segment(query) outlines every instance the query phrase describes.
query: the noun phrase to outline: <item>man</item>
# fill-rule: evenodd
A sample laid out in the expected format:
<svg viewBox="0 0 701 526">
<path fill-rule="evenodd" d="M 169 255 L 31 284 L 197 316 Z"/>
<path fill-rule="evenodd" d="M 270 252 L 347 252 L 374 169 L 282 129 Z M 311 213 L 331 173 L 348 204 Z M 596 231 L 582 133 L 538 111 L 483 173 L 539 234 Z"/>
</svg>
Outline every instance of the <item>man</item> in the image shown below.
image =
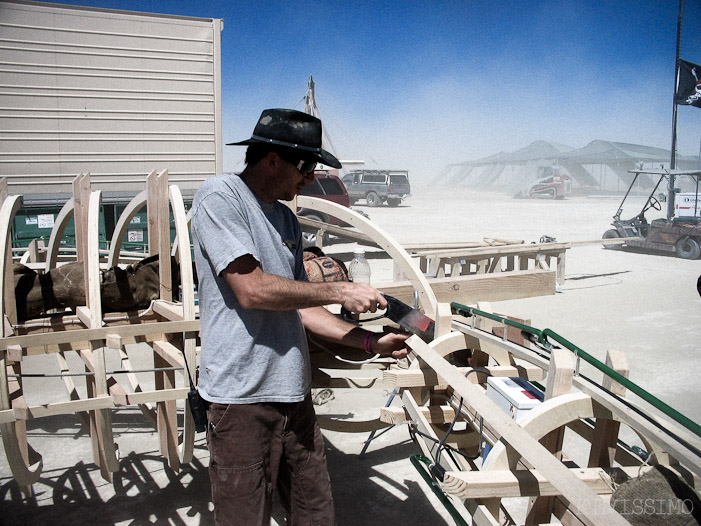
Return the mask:
<svg viewBox="0 0 701 526">
<path fill-rule="evenodd" d="M 202 397 L 209 402 L 207 438 L 210 455 L 210 472 L 216 524 L 269 525 L 273 492 L 276 483 L 292 524 L 334 525 L 333 504 L 322 439 L 311 401 L 311 371 L 305 330 L 321 338 L 393 357 L 405 357 L 404 334 L 394 332 L 374 333 L 356 327 L 331 314 L 322 306 L 335 303 L 353 312 L 375 311 L 386 306 L 386 300 L 372 286 L 347 282 L 308 283 L 304 269 L 301 229 L 293 212 L 277 200 L 291 200 L 313 177 L 317 161 L 340 169 L 341 163 L 321 146 L 321 120 L 296 110 L 273 109 L 263 111 L 250 139 L 231 144 L 248 146 L 245 169 L 238 175 L 226 175 L 206 180 L 196 194 L 192 210 L 192 229 L 199 284 L 202 347 L 199 388 Z"/>
</svg>

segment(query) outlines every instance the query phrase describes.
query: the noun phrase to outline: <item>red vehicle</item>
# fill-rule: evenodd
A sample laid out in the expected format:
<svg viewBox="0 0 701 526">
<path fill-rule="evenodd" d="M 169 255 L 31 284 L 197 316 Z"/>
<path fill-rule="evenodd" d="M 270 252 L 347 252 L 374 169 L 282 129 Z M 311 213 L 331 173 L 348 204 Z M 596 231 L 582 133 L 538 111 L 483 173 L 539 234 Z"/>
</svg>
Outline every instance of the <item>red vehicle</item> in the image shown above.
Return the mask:
<svg viewBox="0 0 701 526">
<path fill-rule="evenodd" d="M 325 199 L 346 207 L 350 207 L 350 201 L 345 187 L 341 180 L 337 175 L 324 170 L 316 170 L 314 181 L 305 185 L 301 191 L 301 195 Z M 345 226 L 346 224 L 336 217 L 311 209 L 299 208 L 296 215 L 313 220 L 328 223 L 334 225 Z M 314 245 L 316 242 L 316 233 L 303 232 L 305 245 Z"/>
<path fill-rule="evenodd" d="M 560 172 L 559 168 L 547 166 L 548 167 L 541 167 L 541 177 L 537 179 L 529 188 L 527 192 L 528 197 L 533 198 L 540 198 L 563 199 L 571 193 L 571 178 L 567 175 Z"/>
</svg>

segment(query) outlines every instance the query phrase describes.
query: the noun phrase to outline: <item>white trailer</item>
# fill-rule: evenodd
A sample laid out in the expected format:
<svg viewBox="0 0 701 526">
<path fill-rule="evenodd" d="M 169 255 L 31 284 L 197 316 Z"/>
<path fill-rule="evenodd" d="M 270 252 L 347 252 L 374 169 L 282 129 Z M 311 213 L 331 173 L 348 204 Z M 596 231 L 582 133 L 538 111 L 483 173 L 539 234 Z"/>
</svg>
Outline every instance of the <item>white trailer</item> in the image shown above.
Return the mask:
<svg viewBox="0 0 701 526">
<path fill-rule="evenodd" d="M 205 179 L 222 172 L 221 79 L 220 33 L 223 27 L 223 20 L 130 12 L 15 0 L 2 0 L 0 5 L 0 176 L 7 179 L 9 193 L 53 195 L 70 192 L 70 181 L 80 173 L 90 173 L 94 188 L 127 193 L 143 190 L 146 174 L 168 168 L 170 182 L 180 185 L 185 194 L 190 193 Z"/>
</svg>

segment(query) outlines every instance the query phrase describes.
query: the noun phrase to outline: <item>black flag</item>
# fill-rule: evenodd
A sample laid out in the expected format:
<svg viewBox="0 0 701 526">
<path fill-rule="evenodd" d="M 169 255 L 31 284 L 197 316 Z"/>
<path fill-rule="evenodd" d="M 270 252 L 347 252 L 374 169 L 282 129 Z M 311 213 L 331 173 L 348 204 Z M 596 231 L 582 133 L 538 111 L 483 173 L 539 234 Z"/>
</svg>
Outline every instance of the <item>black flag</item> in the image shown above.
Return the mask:
<svg viewBox="0 0 701 526">
<path fill-rule="evenodd" d="M 685 105 L 690 105 L 701 108 L 701 66 L 680 59 L 679 81 L 675 99 L 676 104 Z"/>
</svg>

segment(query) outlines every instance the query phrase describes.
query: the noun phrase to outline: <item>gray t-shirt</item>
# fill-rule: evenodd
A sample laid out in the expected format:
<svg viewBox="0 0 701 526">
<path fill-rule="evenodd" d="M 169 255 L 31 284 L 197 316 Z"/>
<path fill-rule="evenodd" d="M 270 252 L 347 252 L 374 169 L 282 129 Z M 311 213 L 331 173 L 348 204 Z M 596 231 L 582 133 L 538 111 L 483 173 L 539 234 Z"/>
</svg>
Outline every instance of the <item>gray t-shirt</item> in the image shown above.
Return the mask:
<svg viewBox="0 0 701 526">
<path fill-rule="evenodd" d="M 303 263 L 301 228 L 293 212 L 286 206 L 278 202 L 271 204 L 259 200 L 238 175 L 224 175 L 206 180 L 201 186 L 193 200 L 192 225 L 195 259 L 198 274 L 202 348 L 200 368 L 199 391 L 206 400 L 219 403 L 297 402 L 303 400 L 311 386 L 311 372 L 305 331 L 298 311 L 271 311 L 255 309 L 243 309 L 221 273 L 233 260 L 250 253 L 260 264 L 264 272 L 295 280 L 307 281 Z"/>
</svg>

